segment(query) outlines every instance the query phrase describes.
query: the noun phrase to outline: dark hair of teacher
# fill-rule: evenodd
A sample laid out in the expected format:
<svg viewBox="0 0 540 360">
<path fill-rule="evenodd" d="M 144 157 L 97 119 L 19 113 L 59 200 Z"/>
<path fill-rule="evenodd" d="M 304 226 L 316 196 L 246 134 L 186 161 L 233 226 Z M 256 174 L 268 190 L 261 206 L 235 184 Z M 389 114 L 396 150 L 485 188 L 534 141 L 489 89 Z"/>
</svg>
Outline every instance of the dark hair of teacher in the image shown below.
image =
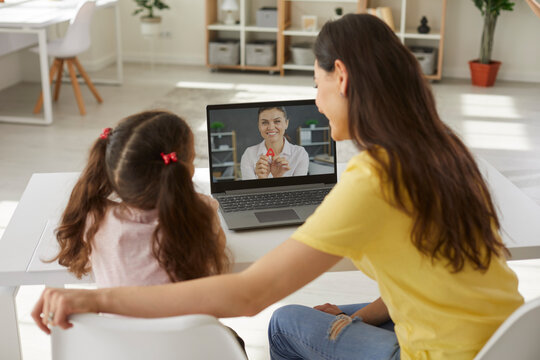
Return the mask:
<svg viewBox="0 0 540 360">
<path fill-rule="evenodd" d="M 350 71 L 348 92 L 349 104 L 349 129 L 352 139 L 360 149 L 365 149 L 380 165 L 381 177 L 391 182 L 393 190 L 392 199 L 396 206 L 415 217 L 412 238 L 416 247 L 434 260 L 445 258 L 454 272 L 459 272 L 468 260 L 479 270 L 487 270 L 492 256 L 509 253 L 496 234 L 499 224 L 490 195 L 472 156 L 460 139 L 439 118 L 433 96 L 416 59 L 406 48 L 399 43 L 399 39 L 378 18 L 368 15 L 345 15 L 340 22 L 329 22 L 322 28 L 315 45 L 315 55 L 320 67 L 328 72 L 333 71 L 335 59 L 340 59 Z M 350 46 L 348 35 L 351 27 L 360 30 L 354 46 Z M 412 203 L 413 210 L 405 205 L 408 197 Z M 378 148 L 385 148 L 388 159 L 380 152 Z M 389 41 L 394 41 L 396 46 L 388 46 Z"/>
</svg>

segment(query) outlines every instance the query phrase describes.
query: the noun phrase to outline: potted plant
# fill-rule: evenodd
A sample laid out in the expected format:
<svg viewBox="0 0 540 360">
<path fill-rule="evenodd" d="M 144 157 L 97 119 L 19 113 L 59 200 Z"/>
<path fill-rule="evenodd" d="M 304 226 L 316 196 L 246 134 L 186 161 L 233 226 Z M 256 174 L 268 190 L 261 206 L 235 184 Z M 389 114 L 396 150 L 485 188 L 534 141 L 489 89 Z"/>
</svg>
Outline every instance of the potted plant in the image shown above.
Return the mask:
<svg viewBox="0 0 540 360">
<path fill-rule="evenodd" d="M 494 32 L 497 19 L 502 11 L 512 11 L 515 4 L 508 0 L 473 0 L 474 4 L 481 12 L 483 17 L 484 23 L 482 35 L 479 59 L 469 61 L 472 81 L 473 85 L 488 87 L 494 84 L 501 62 L 492 60 L 491 56 L 493 45 Z"/>
<path fill-rule="evenodd" d="M 211 129 L 217 131 L 215 132 L 220 132 L 225 126 L 226 125 L 222 122 L 217 121 L 213 122 L 212 122 L 210 126 Z"/>
<path fill-rule="evenodd" d="M 219 134 L 221 131 L 225 126 L 226 125 L 222 122 L 216 121 L 210 124 L 210 128 L 214 131 L 211 133 L 218 133 L 218 138 L 221 139 L 223 135 Z M 212 148 L 215 148 L 214 137 L 211 136 L 211 142 Z"/>
<path fill-rule="evenodd" d="M 314 128 L 318 125 L 318 120 L 314 119 L 309 119 L 311 120 L 308 120 L 304 123 L 307 125 L 311 128 L 313 129 Z"/>
<path fill-rule="evenodd" d="M 161 17 L 154 15 L 154 10 L 157 9 L 157 10 L 170 9 L 170 7 L 161 0 L 134 0 L 136 4 L 137 8 L 134 10 L 133 15 L 137 15 L 140 13 L 145 13 L 140 17 L 141 23 L 141 31 L 142 35 L 149 36 L 154 36 L 159 34 L 160 29 Z"/>
</svg>

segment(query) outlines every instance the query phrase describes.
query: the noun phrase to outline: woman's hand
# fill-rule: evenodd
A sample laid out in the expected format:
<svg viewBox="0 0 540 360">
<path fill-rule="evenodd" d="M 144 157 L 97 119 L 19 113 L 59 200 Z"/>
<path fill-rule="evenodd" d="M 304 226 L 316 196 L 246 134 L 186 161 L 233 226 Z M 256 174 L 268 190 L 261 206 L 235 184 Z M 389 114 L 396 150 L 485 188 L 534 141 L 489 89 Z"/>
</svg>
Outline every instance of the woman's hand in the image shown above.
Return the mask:
<svg viewBox="0 0 540 360">
<path fill-rule="evenodd" d="M 334 304 L 326 303 L 322 305 L 315 306 L 314 309 L 333 315 L 337 315 L 343 312 L 342 311 L 342 310 Z"/>
<path fill-rule="evenodd" d="M 257 177 L 257 178 L 262 179 L 268 178 L 268 177 L 270 173 L 270 167 L 269 160 L 268 156 L 262 155 L 261 155 L 259 159 L 255 165 L 255 173 Z"/>
<path fill-rule="evenodd" d="M 275 178 L 282 177 L 286 172 L 290 170 L 289 164 L 287 159 L 277 156 L 279 157 L 275 157 L 271 165 L 270 166 L 270 171 Z"/>
<path fill-rule="evenodd" d="M 41 330 L 50 335 L 49 326 L 58 326 L 64 329 L 70 328 L 73 324 L 68 321 L 68 316 L 72 314 L 79 313 L 98 312 L 98 306 L 99 292 L 95 290 L 74 290 L 51 288 L 46 288 L 43 292 L 40 298 L 36 304 L 31 314 L 35 322 Z"/>
</svg>

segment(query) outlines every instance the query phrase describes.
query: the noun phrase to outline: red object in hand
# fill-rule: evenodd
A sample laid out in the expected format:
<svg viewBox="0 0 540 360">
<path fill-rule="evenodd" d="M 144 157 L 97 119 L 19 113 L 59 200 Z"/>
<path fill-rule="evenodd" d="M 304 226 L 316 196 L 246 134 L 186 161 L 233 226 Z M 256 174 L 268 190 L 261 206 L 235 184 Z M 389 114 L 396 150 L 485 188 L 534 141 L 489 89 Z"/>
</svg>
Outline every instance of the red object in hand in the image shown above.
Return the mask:
<svg viewBox="0 0 540 360">
<path fill-rule="evenodd" d="M 275 154 L 272 148 L 269 148 L 266 154 L 266 156 L 275 156 Z"/>
<path fill-rule="evenodd" d="M 161 153 L 161 157 L 162 157 L 164 162 L 166 165 L 170 163 L 171 161 L 173 162 L 177 162 L 177 156 L 176 152 L 170 152 L 172 153 L 168 154 Z"/>
</svg>

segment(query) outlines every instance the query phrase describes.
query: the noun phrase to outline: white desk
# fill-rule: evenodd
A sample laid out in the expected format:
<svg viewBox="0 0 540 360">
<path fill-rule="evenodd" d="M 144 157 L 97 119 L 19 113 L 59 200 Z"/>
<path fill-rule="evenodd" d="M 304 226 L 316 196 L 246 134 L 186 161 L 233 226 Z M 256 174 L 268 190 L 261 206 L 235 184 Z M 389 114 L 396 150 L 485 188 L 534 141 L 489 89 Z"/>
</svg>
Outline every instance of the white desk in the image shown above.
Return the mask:
<svg viewBox="0 0 540 360">
<path fill-rule="evenodd" d="M 56 252 L 57 246 L 52 232 L 67 201 L 79 173 L 33 174 L 0 243 L 0 359 L 20 359 L 20 349 L 15 302 L 15 296 L 20 285 L 44 284 L 56 286 L 79 281 L 56 263 L 46 264 L 39 260 L 52 257 Z M 503 240 L 512 253 L 512 259 L 540 258 L 540 207 L 529 198 L 485 161 L 478 159 L 479 165 L 487 180 L 498 208 L 501 221 Z M 227 243 L 234 256 L 234 270 L 238 272 L 291 236 L 296 227 L 277 228 L 254 231 L 231 232 L 224 227 L 227 238 Z M 194 179 L 200 192 L 209 193 L 209 178 L 208 169 L 198 169 L 195 173 Z M 354 268 L 348 260 L 344 260 L 332 270 L 353 270 Z M 338 171 L 343 171 L 343 164 L 338 164 Z M 88 283 L 89 278 L 81 280 Z"/>
<path fill-rule="evenodd" d="M 6 0 L 5 4 L 0 2 L 0 33 L 5 33 L 9 36 L 17 36 L 23 34 L 37 35 L 37 39 L 39 51 L 39 58 L 44 105 L 44 114 L 42 118 L 37 117 L 7 116 L 0 115 L 0 122 L 23 123 L 28 124 L 49 125 L 53 121 L 51 93 L 50 88 L 47 49 L 47 27 L 68 21 L 72 18 L 78 3 L 82 0 L 65 0 L 61 1 L 41 0 Z M 114 7 L 115 13 L 116 49 L 117 78 L 113 80 L 109 79 L 92 79 L 95 84 L 121 84 L 123 80 L 123 75 L 121 45 L 120 16 L 118 0 L 97 0 L 95 5 L 98 9 L 110 7 Z M 29 46 L 28 38 L 14 39 L 15 43 L 9 44 L 9 38 L 4 45 L 14 51 L 18 50 L 22 46 Z"/>
</svg>

